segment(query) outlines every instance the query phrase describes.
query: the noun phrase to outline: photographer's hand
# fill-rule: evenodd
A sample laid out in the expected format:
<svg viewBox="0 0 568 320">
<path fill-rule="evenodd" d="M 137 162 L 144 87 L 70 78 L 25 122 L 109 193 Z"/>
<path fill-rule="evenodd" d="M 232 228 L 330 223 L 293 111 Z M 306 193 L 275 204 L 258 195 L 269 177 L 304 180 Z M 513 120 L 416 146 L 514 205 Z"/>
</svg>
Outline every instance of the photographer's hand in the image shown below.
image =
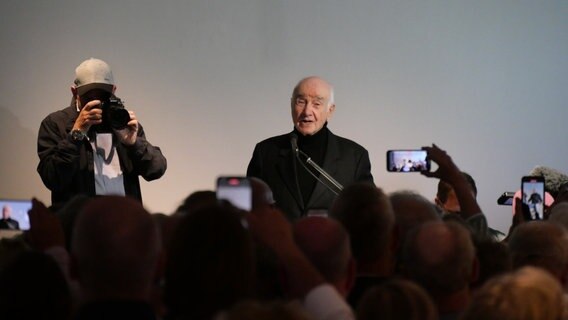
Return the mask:
<svg viewBox="0 0 568 320">
<path fill-rule="evenodd" d="M 84 133 L 87 133 L 92 125 L 97 125 L 102 123 L 102 111 L 99 106 L 100 106 L 101 102 L 100 100 L 92 100 L 85 105 L 80 111 L 79 115 L 76 120 L 72 129 L 73 130 L 79 130 Z"/>
<path fill-rule="evenodd" d="M 127 146 L 131 146 L 135 144 L 137 138 L 139 125 L 134 112 L 129 109 L 130 119 L 127 127 L 123 129 L 118 130 L 114 130 L 114 131 L 118 138 L 120 142 Z"/>
</svg>

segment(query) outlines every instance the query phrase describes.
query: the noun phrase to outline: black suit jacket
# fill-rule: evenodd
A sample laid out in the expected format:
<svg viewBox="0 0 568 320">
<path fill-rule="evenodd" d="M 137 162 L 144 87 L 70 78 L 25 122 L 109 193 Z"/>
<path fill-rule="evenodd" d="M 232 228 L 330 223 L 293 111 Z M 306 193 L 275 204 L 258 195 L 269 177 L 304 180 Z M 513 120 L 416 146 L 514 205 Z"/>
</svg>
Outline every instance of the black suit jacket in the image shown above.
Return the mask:
<svg viewBox="0 0 568 320">
<path fill-rule="evenodd" d="M 277 206 L 285 212 L 290 219 L 294 220 L 304 215 L 309 209 L 329 209 L 336 195 L 325 186 L 318 182 L 305 207 L 301 197 L 295 170 L 306 170 L 299 164 L 294 162 L 295 158 L 290 141 L 290 133 L 267 139 L 257 144 L 247 170 L 247 176 L 260 178 L 270 186 Z M 367 150 L 355 142 L 335 135 L 329 130 L 328 143 L 324 163 L 319 165 L 344 187 L 352 183 L 360 181 L 373 182 L 369 157 Z"/>
</svg>

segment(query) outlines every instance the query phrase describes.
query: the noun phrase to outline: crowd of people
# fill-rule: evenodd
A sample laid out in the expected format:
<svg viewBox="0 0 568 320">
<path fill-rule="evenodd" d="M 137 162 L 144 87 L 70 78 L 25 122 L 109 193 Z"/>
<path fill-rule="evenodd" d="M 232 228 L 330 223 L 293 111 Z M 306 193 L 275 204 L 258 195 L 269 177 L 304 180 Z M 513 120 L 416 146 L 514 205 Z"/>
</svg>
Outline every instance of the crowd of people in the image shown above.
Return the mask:
<svg viewBox="0 0 568 320">
<path fill-rule="evenodd" d="M 17 237 L 1 240 L 0 246 L 0 305 L 4 319 L 355 319 L 565 319 L 567 314 L 565 295 L 568 284 L 568 203 L 564 194 L 559 194 L 545 221 L 524 221 L 520 202 L 510 231 L 504 241 L 491 232 L 477 203 L 471 177 L 459 170 L 447 153 L 434 145 L 427 148 L 430 159 L 438 164 L 438 171 L 422 174 L 441 180 L 436 202 L 408 189 L 387 194 L 371 182 L 357 182 L 346 186 L 334 200 L 327 215 L 314 215 L 292 219 L 276 206 L 270 186 L 259 178 L 249 178 L 252 190 L 252 211 L 244 211 L 216 198 L 214 190 L 192 192 L 172 214 L 149 213 L 136 198 L 121 195 L 75 196 L 64 205 L 48 207 L 36 199 L 29 213 L 31 228 Z"/>
<path fill-rule="evenodd" d="M 439 180 L 434 201 L 409 189 L 387 194 L 373 179 L 368 151 L 361 145 L 332 133 L 327 126 L 335 110 L 333 87 L 321 77 L 304 77 L 293 89 L 290 104 L 294 130 L 257 143 L 246 172 L 251 189 L 250 210 L 239 209 L 227 200 L 219 200 L 214 190 L 198 190 L 188 195 L 172 213 L 150 213 L 143 206 L 138 176 L 150 181 L 162 177 L 168 165 L 160 148 L 149 143 L 134 112 L 125 110 L 115 95 L 116 86 L 109 66 L 100 59 L 88 59 L 77 67 L 70 106 L 45 117 L 38 134 L 39 175 L 53 194 L 50 207 L 34 198 L 29 212 L 30 228 L 21 234 L 0 240 L 0 319 L 154 319 L 229 320 L 276 319 L 289 320 L 382 319 L 526 319 L 551 320 L 568 319 L 566 296 L 568 288 L 568 185 L 558 188 L 553 206 L 547 207 L 542 220 L 525 221 L 527 207 L 517 198 L 511 229 L 506 235 L 490 228 L 477 200 L 477 186 L 470 175 L 460 170 L 449 155 L 436 145 L 422 148 L 438 170 L 421 172 L 422 176 Z M 109 118 L 110 110 L 123 110 Z M 2 219 L 10 218 L 7 210 Z"/>
</svg>

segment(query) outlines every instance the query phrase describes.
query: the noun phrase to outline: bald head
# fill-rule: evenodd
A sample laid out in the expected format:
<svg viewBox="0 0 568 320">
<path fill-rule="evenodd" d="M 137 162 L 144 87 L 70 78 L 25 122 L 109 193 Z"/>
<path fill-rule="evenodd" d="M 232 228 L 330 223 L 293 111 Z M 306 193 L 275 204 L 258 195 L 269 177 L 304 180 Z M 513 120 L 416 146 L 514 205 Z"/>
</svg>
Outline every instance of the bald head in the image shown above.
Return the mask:
<svg viewBox="0 0 568 320">
<path fill-rule="evenodd" d="M 292 93 L 291 104 L 292 117 L 296 130 L 305 136 L 313 135 L 322 129 L 325 124 L 331 117 L 335 109 L 333 87 L 326 81 L 318 77 L 312 76 L 303 79 L 296 85 Z"/>
<path fill-rule="evenodd" d="M 88 294 L 100 297 L 118 296 L 122 298 L 143 295 L 149 290 L 157 265 L 160 253 L 161 244 L 158 230 L 151 216 L 140 203 L 130 198 L 117 196 L 103 196 L 88 201 L 78 217 L 73 232 L 72 245 L 72 256 L 76 262 L 79 281 Z"/>
</svg>

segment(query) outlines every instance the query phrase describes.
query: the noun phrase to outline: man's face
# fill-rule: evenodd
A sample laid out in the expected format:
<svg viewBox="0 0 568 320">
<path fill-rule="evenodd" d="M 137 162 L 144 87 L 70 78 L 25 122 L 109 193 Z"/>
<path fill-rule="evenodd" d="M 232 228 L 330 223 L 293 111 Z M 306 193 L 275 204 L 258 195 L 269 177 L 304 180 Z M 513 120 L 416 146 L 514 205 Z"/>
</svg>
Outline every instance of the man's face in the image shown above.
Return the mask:
<svg viewBox="0 0 568 320">
<path fill-rule="evenodd" d="M 331 87 L 324 80 L 317 78 L 308 78 L 299 84 L 294 93 L 291 102 L 292 118 L 296 129 L 304 136 L 313 135 L 320 130 L 332 115 L 335 109 L 335 105 L 330 105 Z"/>
<path fill-rule="evenodd" d="M 442 204 L 442 209 L 447 212 L 452 213 L 456 213 L 461 211 L 461 208 L 458 200 L 454 190 L 452 189 L 448 192 L 446 202 Z"/>
<path fill-rule="evenodd" d="M 7 219 L 11 217 L 11 207 L 7 206 L 4 206 L 2 210 L 2 215 L 3 219 Z"/>
</svg>

